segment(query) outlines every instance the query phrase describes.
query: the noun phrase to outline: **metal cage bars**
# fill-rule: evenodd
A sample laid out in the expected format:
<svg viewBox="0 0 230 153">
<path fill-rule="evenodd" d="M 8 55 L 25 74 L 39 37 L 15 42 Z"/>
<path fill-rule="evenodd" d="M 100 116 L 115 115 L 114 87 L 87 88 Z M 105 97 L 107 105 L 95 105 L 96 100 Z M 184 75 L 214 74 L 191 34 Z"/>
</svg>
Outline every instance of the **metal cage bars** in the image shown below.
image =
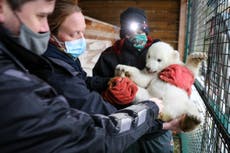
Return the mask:
<svg viewBox="0 0 230 153">
<path fill-rule="evenodd" d="M 204 102 L 206 109 L 205 121 L 202 128 L 194 132 L 182 136 L 182 142 L 185 141 L 193 145 L 187 146 L 182 146 L 182 151 L 186 152 L 218 153 L 228 153 L 230 149 L 230 84 L 230 0 L 188 0 L 188 18 L 186 44 L 186 49 L 185 53 L 189 53 L 199 51 L 206 52 L 208 56 L 208 60 L 202 64 L 201 76 L 196 83 L 196 87 Z"/>
</svg>

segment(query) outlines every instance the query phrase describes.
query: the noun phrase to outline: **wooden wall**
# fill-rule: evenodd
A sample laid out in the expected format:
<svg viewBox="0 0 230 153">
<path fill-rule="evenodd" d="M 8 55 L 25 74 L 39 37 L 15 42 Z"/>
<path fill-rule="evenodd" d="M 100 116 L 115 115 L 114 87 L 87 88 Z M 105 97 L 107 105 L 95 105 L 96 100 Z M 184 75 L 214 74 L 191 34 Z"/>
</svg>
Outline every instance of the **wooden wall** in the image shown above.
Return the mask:
<svg viewBox="0 0 230 153">
<path fill-rule="evenodd" d="M 85 16 L 86 27 L 85 36 L 88 39 L 103 40 L 107 40 L 112 42 L 113 44 L 118 38 L 119 40 L 119 32 L 120 28 L 117 26 L 103 22 L 87 16 Z"/>
<path fill-rule="evenodd" d="M 106 23 L 87 16 L 85 16 L 86 26 L 85 36 L 87 44 L 86 50 L 85 53 L 78 57 L 80 58 L 81 64 L 83 68 L 87 73 L 88 76 L 92 76 L 92 68 L 93 68 L 101 53 L 103 51 L 110 46 L 118 39 L 119 39 L 119 32 L 120 28 L 111 24 Z"/>
<path fill-rule="evenodd" d="M 144 9 L 146 12 L 151 32 L 150 35 L 154 38 L 158 38 L 169 43 L 176 49 L 178 48 L 179 23 L 180 13 L 180 0 L 79 0 L 79 5 L 82 9 L 84 15 L 109 23 L 113 25 L 120 26 L 119 17 L 121 12 L 122 12 L 129 7 L 138 7 Z"/>
</svg>

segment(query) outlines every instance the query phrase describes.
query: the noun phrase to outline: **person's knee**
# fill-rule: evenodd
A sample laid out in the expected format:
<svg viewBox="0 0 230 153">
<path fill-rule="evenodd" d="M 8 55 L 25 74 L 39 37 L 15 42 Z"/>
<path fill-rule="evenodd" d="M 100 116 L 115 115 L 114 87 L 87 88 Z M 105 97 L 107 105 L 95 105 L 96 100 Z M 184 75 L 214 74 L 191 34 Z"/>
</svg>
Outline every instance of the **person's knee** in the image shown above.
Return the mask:
<svg viewBox="0 0 230 153">
<path fill-rule="evenodd" d="M 174 146 L 172 132 L 170 131 L 168 131 L 156 137 L 151 137 L 151 135 L 147 137 L 148 136 L 142 137 L 141 142 L 141 147 L 142 152 L 147 153 L 173 153 L 174 149 Z"/>
</svg>

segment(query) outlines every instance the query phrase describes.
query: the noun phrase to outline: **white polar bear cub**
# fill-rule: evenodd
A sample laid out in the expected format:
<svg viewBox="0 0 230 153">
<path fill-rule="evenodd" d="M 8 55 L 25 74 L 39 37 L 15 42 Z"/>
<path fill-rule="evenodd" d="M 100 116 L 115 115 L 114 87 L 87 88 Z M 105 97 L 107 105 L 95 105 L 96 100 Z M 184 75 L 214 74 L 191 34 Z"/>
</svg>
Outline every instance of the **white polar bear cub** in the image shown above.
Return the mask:
<svg viewBox="0 0 230 153">
<path fill-rule="evenodd" d="M 120 64 L 116 66 L 115 74 L 119 76 L 124 76 L 128 77 L 135 82 L 138 86 L 138 91 L 135 98 L 135 102 L 137 102 L 150 99 L 152 97 L 156 97 L 162 99 L 164 106 L 162 113 L 159 118 L 164 121 L 168 121 L 179 116 L 184 115 L 184 116 L 181 122 L 181 129 L 186 132 L 190 131 L 196 128 L 201 122 L 201 116 L 197 108 L 192 101 L 190 101 L 188 93 L 184 90 L 170 83 L 161 80 L 158 76 L 161 71 L 170 65 L 175 64 L 184 65 L 180 60 L 179 52 L 175 50 L 168 44 L 164 42 L 155 42 L 149 49 L 146 58 L 146 65 L 145 69 L 141 71 L 135 67 Z M 206 58 L 206 56 L 204 53 L 194 53 L 189 56 L 185 66 L 191 71 L 195 78 L 198 74 L 200 62 Z"/>
</svg>

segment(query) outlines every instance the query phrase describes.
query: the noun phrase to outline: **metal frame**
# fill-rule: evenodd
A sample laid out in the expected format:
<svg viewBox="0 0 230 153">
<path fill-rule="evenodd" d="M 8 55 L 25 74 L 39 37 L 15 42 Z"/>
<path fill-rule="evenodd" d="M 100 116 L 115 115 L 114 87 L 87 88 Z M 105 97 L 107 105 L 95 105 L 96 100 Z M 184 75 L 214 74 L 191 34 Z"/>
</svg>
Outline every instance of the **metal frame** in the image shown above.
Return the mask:
<svg viewBox="0 0 230 153">
<path fill-rule="evenodd" d="M 182 145 L 182 152 L 201 153 L 229 153 L 230 147 L 230 75 L 230 0 L 189 0 L 188 5 L 188 12 L 186 46 L 185 54 L 198 51 L 206 52 L 208 56 L 208 60 L 202 64 L 201 77 L 195 82 L 196 88 L 204 102 L 206 111 L 204 124 L 194 133 L 182 135 L 182 141 L 191 142 L 196 142 L 191 145 L 196 145 L 200 147 L 186 146 Z"/>
</svg>

